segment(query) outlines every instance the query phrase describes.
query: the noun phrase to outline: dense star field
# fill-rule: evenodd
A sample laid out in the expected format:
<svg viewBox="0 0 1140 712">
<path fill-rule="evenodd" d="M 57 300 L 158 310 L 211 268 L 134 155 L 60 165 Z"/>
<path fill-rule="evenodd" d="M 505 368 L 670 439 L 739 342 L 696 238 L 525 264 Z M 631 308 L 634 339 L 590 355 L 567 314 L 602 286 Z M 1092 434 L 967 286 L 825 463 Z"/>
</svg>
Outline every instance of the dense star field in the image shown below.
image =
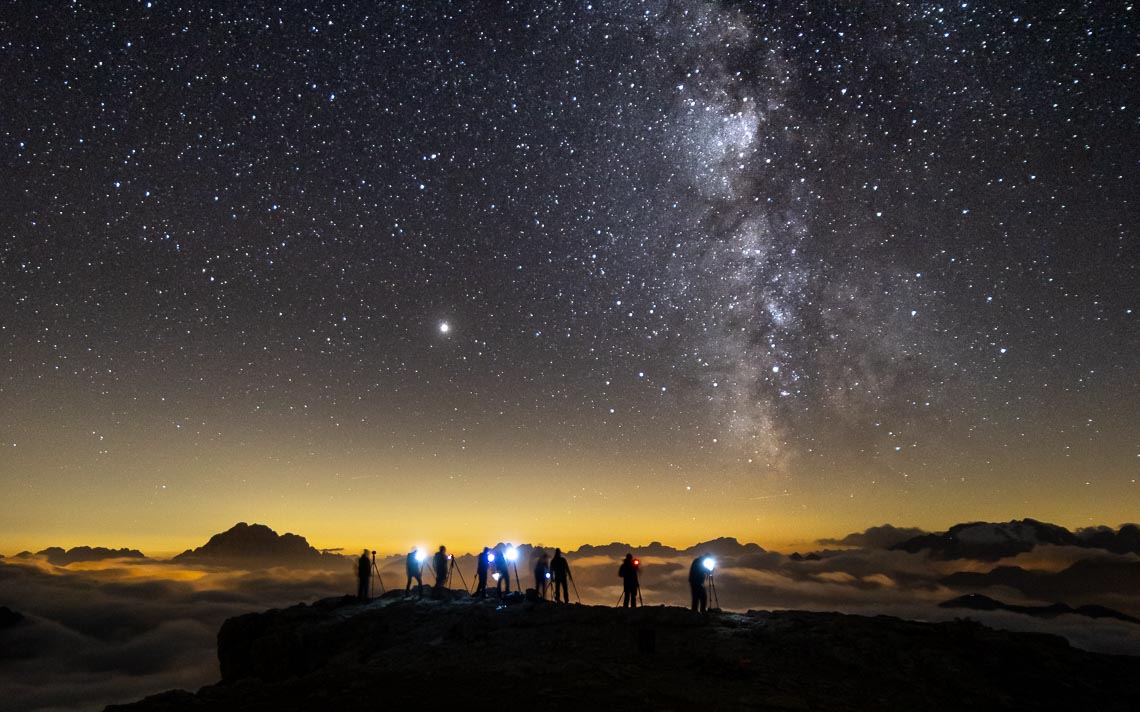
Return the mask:
<svg viewBox="0 0 1140 712">
<path fill-rule="evenodd" d="M 1137 114 L 1135 9 L 1122 2 L 794 2 L 222 3 L 25 2 L 0 11 L 0 72 L 4 77 L 0 268 L 1 535 L 7 543 L 179 545 L 239 519 L 276 522 L 327 546 L 368 541 L 397 552 L 418 535 L 474 546 L 506 538 L 690 542 L 727 533 L 768 543 L 837 534 L 883 521 L 937 528 L 959 520 L 1031 516 L 1070 525 L 1116 524 L 1136 516 L 1140 385 L 1136 184 Z"/>
</svg>

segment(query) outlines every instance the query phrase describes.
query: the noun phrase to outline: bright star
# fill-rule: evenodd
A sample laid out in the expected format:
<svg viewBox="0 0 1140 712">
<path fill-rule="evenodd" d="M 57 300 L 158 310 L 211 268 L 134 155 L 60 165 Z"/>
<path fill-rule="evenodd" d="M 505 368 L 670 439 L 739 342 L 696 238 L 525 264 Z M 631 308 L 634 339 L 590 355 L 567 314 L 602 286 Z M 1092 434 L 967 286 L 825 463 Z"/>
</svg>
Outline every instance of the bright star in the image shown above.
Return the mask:
<svg viewBox="0 0 1140 712">
<path fill-rule="evenodd" d="M 451 327 L 448 322 L 441 322 L 439 325 L 439 332 L 445 334 L 449 333 Z"/>
</svg>

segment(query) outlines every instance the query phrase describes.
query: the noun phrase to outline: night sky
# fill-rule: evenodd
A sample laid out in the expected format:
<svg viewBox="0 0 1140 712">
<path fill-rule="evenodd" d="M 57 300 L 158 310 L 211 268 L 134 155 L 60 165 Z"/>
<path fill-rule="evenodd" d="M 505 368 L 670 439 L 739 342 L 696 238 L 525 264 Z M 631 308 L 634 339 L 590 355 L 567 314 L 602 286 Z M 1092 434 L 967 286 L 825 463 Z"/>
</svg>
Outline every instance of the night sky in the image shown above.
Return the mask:
<svg viewBox="0 0 1140 712">
<path fill-rule="evenodd" d="M 403 551 L 410 541 L 443 541 L 462 549 L 508 539 L 569 545 L 618 539 L 686 544 L 723 534 L 773 545 L 890 523 L 939 529 L 959 521 L 1030 516 L 1064 525 L 1119 524 L 1140 512 L 1140 249 L 1137 238 L 1137 22 L 1130 2 L 628 2 L 186 3 L 23 1 L 0 10 L 0 230 L 0 541 L 8 548 L 74 544 L 183 548 L 244 519 L 307 535 L 315 544 Z"/>
</svg>

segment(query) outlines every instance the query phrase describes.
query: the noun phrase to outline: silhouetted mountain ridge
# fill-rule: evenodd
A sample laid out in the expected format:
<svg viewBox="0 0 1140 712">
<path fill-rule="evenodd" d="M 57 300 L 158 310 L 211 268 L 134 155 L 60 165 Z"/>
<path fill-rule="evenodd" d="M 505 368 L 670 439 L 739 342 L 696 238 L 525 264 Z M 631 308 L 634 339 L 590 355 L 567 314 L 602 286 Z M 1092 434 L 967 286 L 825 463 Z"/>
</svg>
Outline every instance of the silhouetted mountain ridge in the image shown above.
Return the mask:
<svg viewBox="0 0 1140 712">
<path fill-rule="evenodd" d="M 225 532 L 213 535 L 206 544 L 173 557 L 172 561 L 186 563 L 266 567 L 283 566 L 341 568 L 348 559 L 342 555 L 324 553 L 311 546 L 305 537 L 290 533 L 279 535 L 266 525 L 241 522 Z"/>
<path fill-rule="evenodd" d="M 919 528 L 909 527 L 896 527 L 888 523 L 877 526 L 873 526 L 861 532 L 851 533 L 840 539 L 826 538 L 818 540 L 819 544 L 826 546 L 835 546 L 888 549 L 905 541 L 928 534 L 929 533 Z"/>
<path fill-rule="evenodd" d="M 684 549 L 678 549 L 656 541 L 644 546 L 639 546 L 618 542 L 605 545 L 582 545 L 578 549 L 567 552 L 567 556 L 581 557 L 594 556 L 605 556 L 619 559 L 630 553 L 640 557 L 666 557 L 707 555 L 720 556 L 734 556 L 764 553 L 765 549 L 754 543 L 741 544 L 735 537 L 720 537 L 715 539 L 698 543 Z"/>
<path fill-rule="evenodd" d="M 1030 519 L 1023 519 L 1003 523 L 973 522 L 955 525 L 945 532 L 919 535 L 894 545 L 889 549 L 916 553 L 927 549 L 934 558 L 950 560 L 957 559 L 973 559 L 983 561 L 996 561 L 1030 551 L 1043 544 L 1084 548 L 1098 548 L 1117 553 L 1134 553 L 1140 555 L 1140 527 L 1134 524 L 1125 524 L 1117 531 L 1104 527 L 1081 529 L 1075 533 L 1063 527 Z"/>
<path fill-rule="evenodd" d="M 101 547 L 80 546 L 65 550 L 60 547 L 49 547 L 36 553 L 37 556 L 44 556 L 51 564 L 59 566 L 65 566 L 72 563 L 96 561 L 119 558 L 143 559 L 147 558 L 140 550 L 126 548 L 112 549 Z"/>
<path fill-rule="evenodd" d="M 1093 597 L 1140 590 L 1140 561 L 1109 558 L 1092 558 L 1081 560 L 1058 572 L 1025 569 L 1017 566 L 999 566 L 987 572 L 962 571 L 953 573 L 940 579 L 939 584 L 958 589 L 983 589 L 991 587 L 1005 587 L 1018 590 L 1030 598 L 1047 600 L 1051 599 L 1086 600 Z"/>
<path fill-rule="evenodd" d="M 1083 605 L 1075 608 L 1063 603 L 1056 603 L 1038 606 L 1029 606 L 1009 604 L 980 594 L 967 594 L 938 604 L 943 608 L 960 608 L 985 611 L 1003 610 L 1040 618 L 1054 618 L 1060 615 L 1068 614 L 1079 615 L 1092 618 L 1111 618 L 1140 625 L 1140 619 L 1125 614 L 1107 607 L 1098 605 Z"/>
</svg>

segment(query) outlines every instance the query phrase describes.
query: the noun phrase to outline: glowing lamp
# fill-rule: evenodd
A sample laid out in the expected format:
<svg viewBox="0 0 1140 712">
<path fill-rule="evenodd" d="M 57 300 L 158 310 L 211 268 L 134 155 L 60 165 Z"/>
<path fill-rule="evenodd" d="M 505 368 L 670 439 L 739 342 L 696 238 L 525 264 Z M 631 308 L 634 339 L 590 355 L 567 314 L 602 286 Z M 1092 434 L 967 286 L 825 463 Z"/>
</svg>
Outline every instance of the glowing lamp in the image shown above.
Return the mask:
<svg viewBox="0 0 1140 712">
<path fill-rule="evenodd" d="M 710 572 L 714 571 L 716 561 L 711 557 L 707 557 L 703 559 L 702 564 L 705 569 Z"/>
<path fill-rule="evenodd" d="M 552 578 L 551 577 L 551 574 L 548 572 L 545 573 L 545 578 L 548 579 Z"/>
<path fill-rule="evenodd" d="M 415 559 L 417 562 L 422 563 L 426 560 L 426 552 L 422 549 L 417 549 L 415 553 Z"/>
<path fill-rule="evenodd" d="M 495 557 L 494 553 L 488 553 L 486 559 L 488 563 L 492 563 L 495 561 Z"/>
<path fill-rule="evenodd" d="M 515 562 L 518 557 L 518 549 L 512 546 L 507 549 L 505 553 L 506 559 L 510 562 Z"/>
<path fill-rule="evenodd" d="M 497 582 L 500 580 L 500 573 L 496 572 L 492 574 L 492 576 L 493 580 Z"/>
<path fill-rule="evenodd" d="M 635 567 L 639 567 L 640 565 L 640 560 L 638 559 L 634 559 L 633 562 L 632 562 Z"/>
</svg>

